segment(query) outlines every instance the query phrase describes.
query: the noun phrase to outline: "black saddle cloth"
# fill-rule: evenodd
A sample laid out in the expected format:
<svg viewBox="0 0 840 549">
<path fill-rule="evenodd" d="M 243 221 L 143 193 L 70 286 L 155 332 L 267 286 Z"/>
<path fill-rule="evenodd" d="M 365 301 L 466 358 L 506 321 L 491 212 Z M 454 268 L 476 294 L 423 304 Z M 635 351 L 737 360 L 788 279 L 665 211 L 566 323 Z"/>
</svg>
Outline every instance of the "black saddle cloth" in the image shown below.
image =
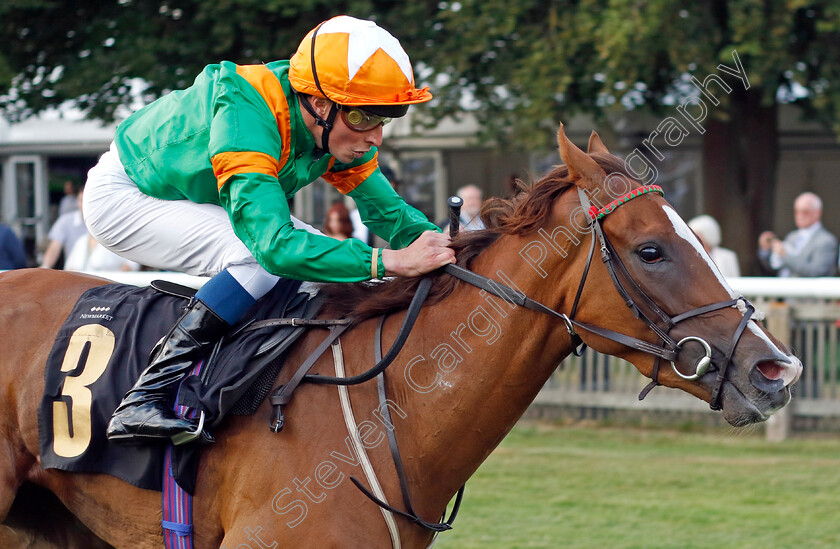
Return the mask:
<svg viewBox="0 0 840 549">
<path fill-rule="evenodd" d="M 148 357 L 153 347 L 174 325 L 188 303 L 187 297 L 170 295 L 149 287 L 110 284 L 93 288 L 83 294 L 59 331 L 47 362 L 45 373 L 45 390 L 39 408 L 39 442 L 42 467 L 69 471 L 110 474 L 141 488 L 161 491 L 164 444 L 126 446 L 109 442 L 104 434 L 111 414 L 148 364 Z M 227 414 L 252 414 L 267 394 L 279 371 L 290 343 L 299 336 L 304 328 L 288 326 L 247 330 L 242 328 L 253 321 L 274 318 L 313 318 L 319 305 L 308 293 L 299 292 L 300 281 L 281 280 L 269 294 L 260 300 L 231 332 L 235 337 L 227 338 L 214 348 L 199 376 L 188 376 L 179 391 L 179 403 L 204 411 L 207 425 L 217 426 Z M 193 491 L 199 450 L 189 444 L 173 451 L 176 480 L 188 491 Z"/>
</svg>

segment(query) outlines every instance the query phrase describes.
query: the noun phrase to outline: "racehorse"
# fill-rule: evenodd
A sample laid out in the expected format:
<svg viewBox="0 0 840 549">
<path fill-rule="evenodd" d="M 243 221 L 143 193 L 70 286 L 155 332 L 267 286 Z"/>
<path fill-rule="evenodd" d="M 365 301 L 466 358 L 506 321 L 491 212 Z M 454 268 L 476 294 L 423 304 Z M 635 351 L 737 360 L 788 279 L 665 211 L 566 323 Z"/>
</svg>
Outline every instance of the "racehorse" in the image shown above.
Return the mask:
<svg viewBox="0 0 840 549">
<path fill-rule="evenodd" d="M 398 357 L 385 372 L 387 422 L 373 381 L 350 386 L 347 393 L 354 417 L 356 439 L 362 441 L 385 500 L 401 509 L 405 489 L 418 516 L 431 523 L 440 519 L 452 497 L 512 428 L 560 362 L 583 342 L 594 349 L 624 358 L 659 383 L 716 403 L 729 423 L 738 426 L 763 421 L 790 400 L 790 386 L 801 374 L 802 364 L 754 319 L 750 305 L 734 295 L 700 244 L 659 192 L 632 179 L 593 131 L 587 154 L 568 140 L 561 126 L 558 136 L 562 165 L 512 199 L 492 199 L 482 209 L 489 229 L 461 235 L 454 240 L 459 264 L 494 281 L 483 289 L 444 273 L 434 273 L 431 293 Z M 267 400 L 254 415 L 227 418 L 201 456 L 193 509 L 195 548 L 330 547 L 427 547 L 435 534 L 398 515 L 395 540 L 380 508 L 350 481 L 351 475 L 366 484 L 340 405 L 341 392 L 334 386 L 303 384 L 284 411 L 288 423 L 277 435 L 266 427 L 272 411 Z M 44 270 L 11 271 L 0 276 L 0 385 L 2 497 L 0 515 L 5 518 L 21 485 L 37 485 L 49 490 L 94 534 L 115 548 L 149 548 L 162 546 L 160 493 L 136 488 L 108 475 L 74 474 L 40 467 L 36 410 L 44 385 L 44 365 L 57 330 L 85 289 L 108 282 L 91 276 Z M 334 376 L 342 355 L 346 375 L 358 375 L 375 363 L 374 344 L 380 313 L 386 314 L 380 335 L 384 349 L 394 341 L 406 313 L 404 308 L 417 279 L 400 279 L 378 285 L 345 286 L 322 317 L 348 310 L 356 322 L 315 364 L 312 372 Z M 276 385 L 287 383 L 294 369 L 323 341 L 323 330 L 305 335 L 289 357 Z M 0 547 L 23 547 L 38 534 L 7 523 L 0 531 Z M 394 432 L 407 481 L 401 488 L 386 435 Z M 499 288 L 515 289 L 516 300 L 499 298 Z"/>
</svg>

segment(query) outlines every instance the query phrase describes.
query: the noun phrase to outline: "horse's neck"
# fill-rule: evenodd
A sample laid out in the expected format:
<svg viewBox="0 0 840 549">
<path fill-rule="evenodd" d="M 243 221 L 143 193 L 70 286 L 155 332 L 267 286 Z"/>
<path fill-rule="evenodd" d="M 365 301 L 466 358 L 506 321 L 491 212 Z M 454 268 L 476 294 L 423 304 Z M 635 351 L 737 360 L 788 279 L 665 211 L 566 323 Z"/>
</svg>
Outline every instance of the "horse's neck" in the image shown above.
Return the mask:
<svg viewBox="0 0 840 549">
<path fill-rule="evenodd" d="M 442 497 L 451 492 L 467 479 L 520 418 L 557 365 L 570 352 L 570 339 L 561 322 L 549 316 L 509 304 L 464 283 L 451 296 L 424 311 L 413 331 L 424 336 L 402 356 L 408 361 L 403 375 L 407 388 L 403 396 L 410 409 L 420 412 L 406 418 L 410 425 L 412 454 L 417 457 L 415 482 Z M 505 284 L 513 284 L 528 296 L 548 295 L 546 284 L 558 284 L 544 280 L 509 246 L 494 246 L 476 260 L 476 271 Z M 429 492 L 429 506 L 434 507 L 435 494 Z"/>
</svg>

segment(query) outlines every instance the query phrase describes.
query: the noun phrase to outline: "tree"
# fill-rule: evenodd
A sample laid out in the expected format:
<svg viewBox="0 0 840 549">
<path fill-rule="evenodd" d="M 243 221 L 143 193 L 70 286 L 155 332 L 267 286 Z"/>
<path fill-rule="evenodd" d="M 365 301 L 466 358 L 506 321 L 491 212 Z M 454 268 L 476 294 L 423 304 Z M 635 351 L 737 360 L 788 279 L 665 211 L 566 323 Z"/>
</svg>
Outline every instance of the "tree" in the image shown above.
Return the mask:
<svg viewBox="0 0 840 549">
<path fill-rule="evenodd" d="M 417 36 L 430 48 L 421 51 L 420 60 L 433 69 L 428 77 L 436 81 L 435 93 L 443 100 L 434 107 L 441 114 L 456 113 L 464 88 L 475 101 L 473 110 L 487 133 L 497 138 L 507 136 L 534 147 L 552 142 L 557 120 L 567 120 L 576 112 L 594 113 L 604 123 L 606 113 L 640 108 L 664 117 L 688 94 L 704 100 L 711 108 L 702 124 L 703 136 L 703 163 L 705 202 L 708 212 L 719 219 L 742 257 L 754 261 L 758 232 L 772 226 L 778 151 L 777 115 L 780 101 L 796 102 L 809 115 L 840 131 L 840 92 L 836 85 L 840 64 L 840 4 L 828 1 L 782 0 L 710 0 L 706 2 L 684 2 L 672 0 L 562 0 L 544 1 L 464 0 L 439 3 L 429 33 Z M 714 72 L 725 77 L 732 90 L 727 92 L 710 82 L 717 105 L 688 80 L 692 76 L 701 81 Z M 721 63 L 733 68 L 735 51 L 748 75 L 748 86 L 720 72 Z M 639 149 L 651 161 L 656 156 L 650 149 Z"/>
<path fill-rule="evenodd" d="M 117 107 L 130 102 L 132 82 L 144 81 L 146 102 L 168 90 L 187 86 L 205 63 L 223 59 L 249 63 L 289 57 L 305 32 L 327 17 L 341 13 L 373 18 L 400 38 L 418 68 L 418 77 L 434 86 L 435 104 L 423 109 L 431 123 L 445 115 L 471 110 L 494 141 L 516 143 L 531 149 L 552 147 L 558 120 L 567 120 L 576 112 L 594 113 L 605 124 L 607 113 L 636 108 L 667 117 L 689 92 L 705 98 L 689 80 L 720 72 L 718 65 L 733 66 L 733 50 L 748 74 L 749 88 L 727 77 L 732 92 L 716 93 L 719 101 L 703 121 L 703 166 L 706 210 L 719 219 L 743 259 L 753 257 L 759 230 L 772 226 L 778 147 L 777 118 L 780 101 L 793 102 L 840 133 L 840 4 L 829 0 L 709 0 L 701 3 L 672 0 L 436 0 L 405 2 L 379 0 L 331 2 L 320 0 L 162 0 L 154 3 L 131 0 L 55 2 L 50 0 L 8 0 L 0 6 L 0 109 L 8 118 L 19 118 L 72 98 L 93 116 L 109 119 Z M 651 160 L 652 151 L 641 150 Z"/>
<path fill-rule="evenodd" d="M 280 0 L 163 0 L 157 1 L 125 0 L 5 0 L 0 6 L 0 81 L 0 110 L 9 120 L 19 120 L 45 109 L 71 100 L 91 117 L 112 121 L 117 108 L 137 101 L 137 84 L 143 86 L 141 101 L 148 102 L 169 90 L 187 87 L 206 64 L 223 60 L 245 63 L 262 62 L 291 57 L 303 36 L 321 20 L 342 13 L 375 14 L 375 2 L 362 0 L 339 2 L 320 0 L 302 0 L 295 2 Z"/>
</svg>

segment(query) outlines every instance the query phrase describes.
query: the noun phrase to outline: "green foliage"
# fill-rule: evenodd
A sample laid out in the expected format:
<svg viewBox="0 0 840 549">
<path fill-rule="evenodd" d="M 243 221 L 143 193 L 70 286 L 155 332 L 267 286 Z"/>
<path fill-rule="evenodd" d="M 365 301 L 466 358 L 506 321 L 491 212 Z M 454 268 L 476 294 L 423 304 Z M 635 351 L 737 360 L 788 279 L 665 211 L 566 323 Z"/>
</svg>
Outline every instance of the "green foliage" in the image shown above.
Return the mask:
<svg viewBox="0 0 840 549">
<path fill-rule="evenodd" d="M 305 0 L 296 2 L 277 0 L 165 0 L 161 1 L 127 0 L 79 0 L 71 1 L 6 0 L 0 7 L 0 43 L 4 44 L 0 62 L 0 109 L 7 118 L 16 120 L 72 99 L 92 117 L 111 120 L 117 107 L 132 103 L 132 83 L 144 84 L 143 99 L 149 101 L 167 91 L 188 86 L 206 64 L 226 60 L 244 63 L 263 62 L 291 57 L 303 36 L 321 20 L 343 12 L 369 18 L 376 10 L 373 1 L 344 1 Z"/>
<path fill-rule="evenodd" d="M 830 0 L 710 0 L 704 3 L 669 0 L 483 0 L 397 2 L 382 0 L 164 0 L 152 1 L 128 0 L 6 0 L 0 7 L 0 111 L 14 120 L 74 98 L 91 116 L 110 120 L 118 106 L 130 103 L 132 84 L 143 83 L 146 102 L 166 91 L 187 86 L 205 64 L 225 59 L 241 62 L 258 62 L 290 57 L 303 35 L 321 20 L 340 13 L 375 19 L 401 39 L 419 70 L 419 78 L 430 85 L 436 97 L 429 120 L 471 109 L 494 139 L 516 138 L 524 146 L 541 146 L 553 142 L 557 123 L 580 111 L 602 115 L 608 111 L 633 108 L 662 109 L 682 96 L 687 75 L 706 76 L 721 62 L 731 64 L 731 50 L 737 49 L 754 89 L 760 89 L 765 105 L 775 102 L 780 90 L 813 114 L 835 125 L 840 115 L 840 96 L 836 84 L 840 70 L 840 5 Z M 715 112 L 726 117 L 726 107 Z"/>
<path fill-rule="evenodd" d="M 435 69 L 432 75 L 440 84 L 434 90 L 443 100 L 435 107 L 439 113 L 455 112 L 462 89 L 476 99 L 475 112 L 494 137 L 513 132 L 533 145 L 551 142 L 556 123 L 580 111 L 601 115 L 609 111 L 644 107 L 655 112 L 684 97 L 688 76 L 706 77 L 721 63 L 732 65 L 731 51 L 736 50 L 748 72 L 751 88 L 760 90 L 765 106 L 776 102 L 780 89 L 789 101 L 798 101 L 825 121 L 836 124 L 840 94 L 832 84 L 840 67 L 839 9 L 835 1 L 809 2 L 802 0 L 711 0 L 707 2 L 685 2 L 674 0 L 568 0 L 507 2 L 492 0 L 440 2 L 427 36 L 422 37 L 428 49 L 419 51 L 419 59 Z M 729 102 L 715 112 L 726 119 L 727 109 L 738 108 Z"/>
</svg>

